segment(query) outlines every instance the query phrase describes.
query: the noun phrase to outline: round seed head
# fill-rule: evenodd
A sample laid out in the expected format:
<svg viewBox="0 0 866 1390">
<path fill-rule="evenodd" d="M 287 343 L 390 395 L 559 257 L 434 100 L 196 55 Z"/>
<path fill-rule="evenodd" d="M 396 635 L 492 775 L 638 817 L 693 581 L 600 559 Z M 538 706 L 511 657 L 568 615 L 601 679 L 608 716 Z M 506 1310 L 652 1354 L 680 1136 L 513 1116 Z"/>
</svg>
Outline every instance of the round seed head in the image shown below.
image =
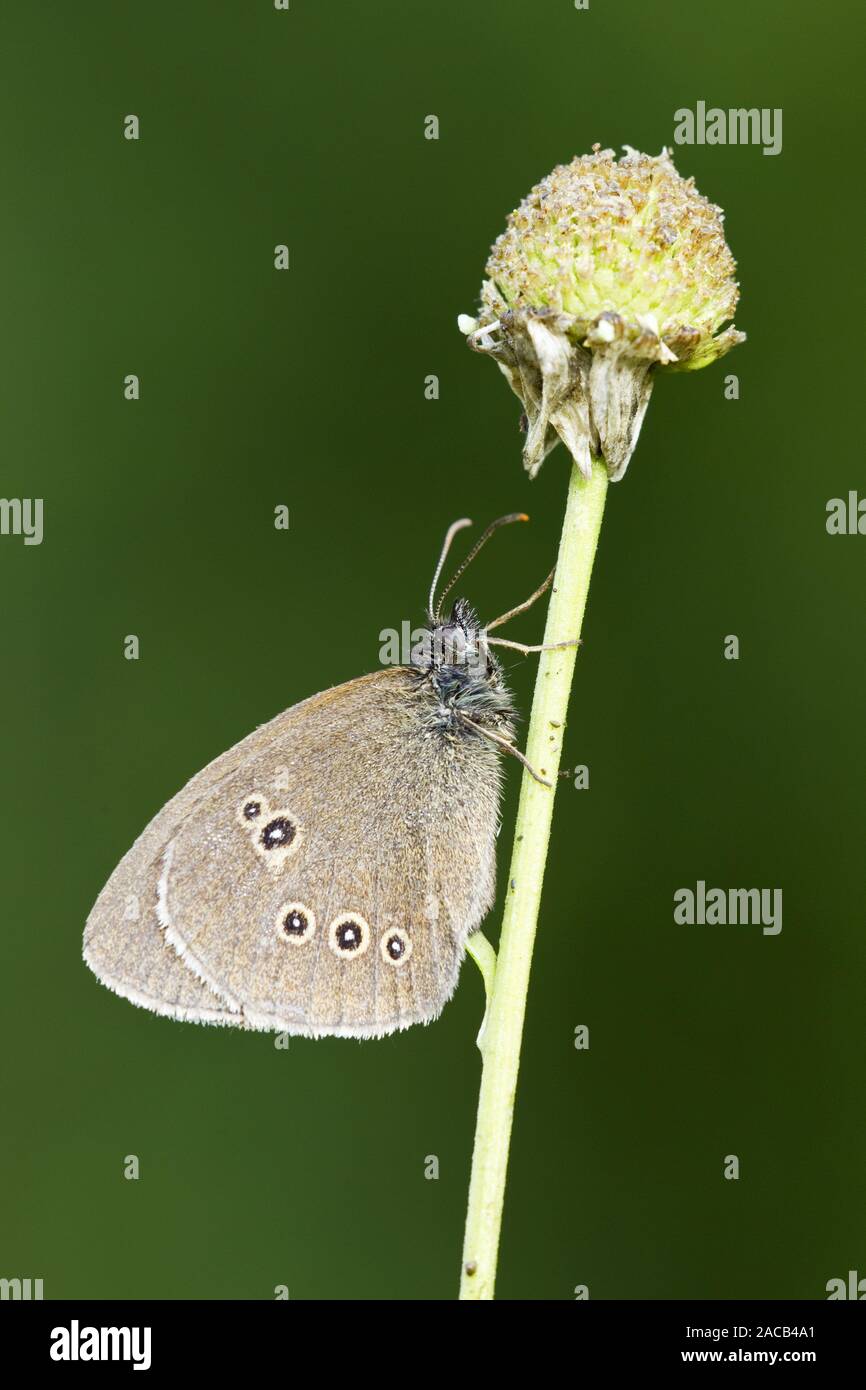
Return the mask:
<svg viewBox="0 0 866 1390">
<path fill-rule="evenodd" d="M 694 369 L 708 364 L 745 338 L 728 323 L 740 295 L 734 278 L 735 262 L 725 239 L 722 211 L 697 192 L 693 179 L 681 178 L 666 150 L 654 157 L 629 149 L 618 162 L 612 151 L 593 146 L 593 153 L 556 168 L 523 199 L 490 251 L 478 320 L 460 319 L 472 347 L 494 356 L 523 404 L 528 423 L 524 461 L 532 476 L 560 437 L 587 473 L 593 456 L 603 455 L 613 478 L 623 475 L 635 444 L 656 371 Z"/>
</svg>

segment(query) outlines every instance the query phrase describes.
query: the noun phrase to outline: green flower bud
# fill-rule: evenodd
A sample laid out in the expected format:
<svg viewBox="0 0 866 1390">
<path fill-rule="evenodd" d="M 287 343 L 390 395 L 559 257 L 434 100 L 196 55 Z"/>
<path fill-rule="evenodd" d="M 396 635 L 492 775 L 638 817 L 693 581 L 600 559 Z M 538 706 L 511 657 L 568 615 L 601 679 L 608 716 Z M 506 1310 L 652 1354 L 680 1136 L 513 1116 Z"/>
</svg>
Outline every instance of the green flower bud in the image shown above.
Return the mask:
<svg viewBox="0 0 866 1390">
<path fill-rule="evenodd" d="M 594 457 L 604 457 L 612 480 L 623 476 L 635 446 L 657 371 L 694 370 L 715 360 L 746 337 L 732 326 L 720 331 L 732 317 L 739 296 L 734 261 L 723 232 L 723 213 L 678 174 L 666 149 L 655 158 L 628 148 L 620 161 L 596 144 L 593 153 L 556 168 L 520 203 L 490 252 L 477 320 L 461 315 L 457 323 L 474 349 L 494 357 L 522 403 L 526 419 L 525 466 L 532 478 L 560 438 L 587 477 Z"/>
</svg>

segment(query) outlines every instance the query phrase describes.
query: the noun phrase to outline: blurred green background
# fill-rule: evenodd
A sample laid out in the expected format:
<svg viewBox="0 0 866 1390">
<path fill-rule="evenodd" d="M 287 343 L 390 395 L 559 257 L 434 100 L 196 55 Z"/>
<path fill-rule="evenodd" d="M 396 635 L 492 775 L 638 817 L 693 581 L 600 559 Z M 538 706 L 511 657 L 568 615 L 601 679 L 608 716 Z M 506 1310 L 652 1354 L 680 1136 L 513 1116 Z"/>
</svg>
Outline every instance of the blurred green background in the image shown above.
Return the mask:
<svg viewBox="0 0 866 1390">
<path fill-rule="evenodd" d="M 420 618 L 440 536 L 450 519 L 527 509 L 533 525 L 499 535 L 462 586 L 487 617 L 525 597 L 553 563 L 568 471 L 560 448 L 531 485 L 521 471 L 518 406 L 493 364 L 467 353 L 454 318 L 474 309 L 487 249 L 516 201 L 555 164 L 600 143 L 656 151 L 671 141 L 678 106 L 783 107 L 784 151 L 773 159 L 756 147 L 680 147 L 677 166 L 723 207 L 744 293 L 736 318 L 750 339 L 720 366 L 659 381 L 628 477 L 609 496 L 563 761 L 590 765 L 590 791 L 560 787 L 529 1007 L 500 1264 L 499 1297 L 568 1299 L 584 1283 L 593 1298 L 824 1298 L 827 1279 L 866 1268 L 863 1015 L 864 538 L 826 535 L 826 500 L 866 485 L 857 412 L 862 388 L 862 183 L 861 6 L 852 3 L 596 0 L 582 13 L 568 0 L 290 3 L 54 3 L 9 8 L 3 22 L 0 397 L 3 496 L 45 498 L 44 544 L 2 536 L 3 1010 L 0 1276 L 43 1277 L 46 1297 L 268 1298 L 284 1283 L 294 1298 L 451 1298 L 456 1290 L 479 1068 L 480 977 L 468 962 L 456 997 L 436 1026 L 371 1043 L 271 1039 L 161 1020 L 108 993 L 80 962 L 81 927 L 102 883 L 146 822 L 194 771 L 286 705 L 376 666 L 380 629 Z M 676 926 L 672 893 L 696 883 L 784 889 L 784 928 Z M 501 853 L 504 874 L 519 777 L 510 766 Z M 535 666 L 515 660 L 512 683 L 527 712 Z M 537 641 L 542 614 L 523 617 L 510 635 Z M 141 400 L 123 400 L 125 374 L 141 376 Z M 274 244 L 289 244 L 291 270 L 274 271 Z M 123 1157 L 140 1156 L 141 1180 L 123 1180 Z M 137 144 L 121 136 L 126 113 L 142 122 Z M 740 661 L 722 659 L 727 633 L 740 636 Z M 724 399 L 725 373 L 739 375 L 740 400 Z M 574 1050 L 576 1025 L 590 1026 L 590 1051 Z M 740 1156 L 740 1181 L 722 1178 L 729 1153 Z M 122 657 L 128 633 L 142 642 L 139 662 Z M 278 503 L 290 507 L 289 532 L 272 527 Z M 424 139 L 426 115 L 439 116 L 440 140 Z M 424 399 L 429 373 L 440 376 L 440 399 Z M 436 1154 L 441 1177 L 425 1181 L 425 1156 Z"/>
</svg>

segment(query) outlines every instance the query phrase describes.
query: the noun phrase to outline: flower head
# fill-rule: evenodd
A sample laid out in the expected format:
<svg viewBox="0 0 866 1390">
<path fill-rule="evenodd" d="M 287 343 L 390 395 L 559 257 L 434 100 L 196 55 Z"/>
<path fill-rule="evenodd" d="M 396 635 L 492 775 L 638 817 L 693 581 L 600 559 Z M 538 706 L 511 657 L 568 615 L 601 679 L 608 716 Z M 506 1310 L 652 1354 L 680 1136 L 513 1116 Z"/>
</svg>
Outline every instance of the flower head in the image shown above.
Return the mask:
<svg viewBox="0 0 866 1390">
<path fill-rule="evenodd" d="M 560 438 L 588 476 L 592 458 L 603 456 L 613 480 L 623 476 L 635 445 L 657 370 L 692 370 L 708 364 L 743 340 L 745 335 L 724 324 L 732 318 L 740 291 L 734 278 L 735 262 L 724 237 L 721 210 L 697 192 L 693 180 L 680 177 L 666 149 L 653 158 L 628 148 L 622 160 L 596 145 L 592 153 L 557 168 L 536 186 L 509 217 L 506 229 L 492 246 L 477 319 L 461 316 L 458 323 L 473 348 L 494 357 L 522 403 L 526 419 L 525 466 L 532 477 Z"/>
</svg>

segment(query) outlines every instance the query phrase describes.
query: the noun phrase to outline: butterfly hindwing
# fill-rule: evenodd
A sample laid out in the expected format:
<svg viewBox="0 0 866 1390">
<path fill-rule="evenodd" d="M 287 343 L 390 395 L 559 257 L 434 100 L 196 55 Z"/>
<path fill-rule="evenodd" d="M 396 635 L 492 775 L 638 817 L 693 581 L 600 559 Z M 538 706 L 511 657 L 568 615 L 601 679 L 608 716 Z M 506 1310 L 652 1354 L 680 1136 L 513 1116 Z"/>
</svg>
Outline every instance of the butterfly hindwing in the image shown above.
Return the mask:
<svg viewBox="0 0 866 1390">
<path fill-rule="evenodd" d="M 165 837 L 196 803 L 207 781 L 204 775 L 217 765 L 213 765 L 195 778 L 154 819 L 117 866 L 90 913 L 84 933 L 84 960 L 108 988 L 137 1004 L 176 1019 L 236 1025 L 243 1024 L 242 1016 L 184 965 L 166 941 L 158 915 L 158 901 Z"/>
<path fill-rule="evenodd" d="M 374 1036 L 436 1017 L 454 989 L 467 935 L 477 926 L 492 901 L 499 780 L 498 755 L 482 740 L 449 740 L 425 718 L 425 690 L 406 668 L 389 668 L 323 693 L 287 711 L 211 764 L 160 813 L 106 887 L 92 916 L 101 921 L 115 896 L 114 879 L 122 873 L 144 879 L 164 935 L 161 949 L 177 952 L 175 961 L 211 994 L 228 1022 L 299 1033 Z"/>
<path fill-rule="evenodd" d="M 115 869 L 89 914 L 84 935 L 84 959 L 100 980 L 113 991 L 154 1012 L 179 1019 L 244 1026 L 243 1015 L 189 969 L 165 939 L 164 922 L 160 920 L 160 897 L 163 884 L 165 850 L 191 811 L 267 739 L 272 731 L 289 712 L 260 728 L 202 769 L 155 816 Z"/>
</svg>

